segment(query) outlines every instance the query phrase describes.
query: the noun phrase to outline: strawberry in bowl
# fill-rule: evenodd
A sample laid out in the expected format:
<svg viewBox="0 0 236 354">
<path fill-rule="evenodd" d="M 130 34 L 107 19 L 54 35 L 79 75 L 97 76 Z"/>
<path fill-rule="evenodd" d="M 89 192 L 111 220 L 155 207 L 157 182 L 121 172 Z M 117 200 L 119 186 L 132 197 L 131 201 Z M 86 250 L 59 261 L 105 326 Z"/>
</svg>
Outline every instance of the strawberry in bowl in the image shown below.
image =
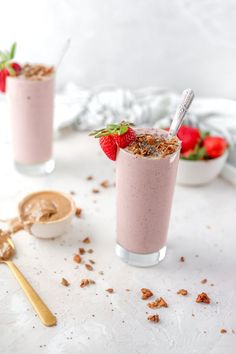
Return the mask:
<svg viewBox="0 0 236 354">
<path fill-rule="evenodd" d="M 228 143 L 223 137 L 210 135 L 210 132 L 204 132 L 197 128 L 195 128 L 185 125 L 184 125 L 179 129 L 178 136 L 182 143 L 181 153 L 177 178 L 177 182 L 180 184 L 194 186 L 208 183 L 216 178 L 221 171 L 228 156 Z"/>
</svg>

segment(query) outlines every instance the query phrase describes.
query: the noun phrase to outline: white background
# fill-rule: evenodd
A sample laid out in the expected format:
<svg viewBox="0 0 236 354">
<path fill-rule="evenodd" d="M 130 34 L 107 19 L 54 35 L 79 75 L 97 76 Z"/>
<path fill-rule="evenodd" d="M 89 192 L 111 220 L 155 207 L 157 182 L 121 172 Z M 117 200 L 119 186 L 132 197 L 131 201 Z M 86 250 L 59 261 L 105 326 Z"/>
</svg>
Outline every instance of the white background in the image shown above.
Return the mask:
<svg viewBox="0 0 236 354">
<path fill-rule="evenodd" d="M 18 49 L 17 58 L 21 61 L 30 61 L 55 62 L 66 38 L 72 37 L 72 46 L 61 67 L 58 82 L 60 88 L 68 81 L 74 81 L 81 86 L 92 87 L 100 85 L 112 85 L 135 88 L 146 86 L 162 86 L 179 91 L 188 86 L 192 87 L 198 96 L 221 96 L 231 98 L 236 98 L 236 2 L 232 0 L 121 0 L 43 0 L 38 1 L 28 0 L 0 0 L 1 10 L 0 33 L 0 43 L 1 49 L 7 48 L 15 39 L 18 43 Z"/>
</svg>

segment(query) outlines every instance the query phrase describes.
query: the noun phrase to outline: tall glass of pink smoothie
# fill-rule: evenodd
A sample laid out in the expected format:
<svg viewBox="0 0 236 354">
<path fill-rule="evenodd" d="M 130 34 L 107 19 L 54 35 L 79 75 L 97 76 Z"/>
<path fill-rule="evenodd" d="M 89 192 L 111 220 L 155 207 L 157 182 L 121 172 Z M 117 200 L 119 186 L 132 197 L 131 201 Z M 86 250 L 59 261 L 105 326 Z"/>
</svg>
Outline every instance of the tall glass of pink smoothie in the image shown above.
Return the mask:
<svg viewBox="0 0 236 354">
<path fill-rule="evenodd" d="M 53 71 L 46 75 L 37 75 L 40 69 L 36 70 L 37 66 L 31 66 L 27 65 L 29 74 L 22 74 L 16 77 L 7 77 L 7 90 L 8 102 L 12 131 L 12 138 L 15 166 L 18 171 L 24 173 L 34 175 L 49 173 L 54 169 L 54 161 L 52 157 L 53 125 L 54 97 L 54 75 Z M 45 69 L 41 69 L 42 73 L 48 68 L 42 66 L 38 66 Z"/>
<path fill-rule="evenodd" d="M 116 182 L 117 192 L 117 241 L 116 252 L 119 257 L 126 262 L 132 265 L 139 266 L 151 266 L 157 264 L 165 257 L 167 236 L 171 210 L 172 202 L 179 158 L 180 146 L 180 142 L 176 138 L 176 147 L 173 153 L 157 156 L 141 156 L 128 149 L 120 149 L 117 155 L 117 178 Z M 167 137 L 167 132 L 159 129 L 136 129 L 136 134 L 147 134 L 156 137 L 160 136 Z"/>
</svg>

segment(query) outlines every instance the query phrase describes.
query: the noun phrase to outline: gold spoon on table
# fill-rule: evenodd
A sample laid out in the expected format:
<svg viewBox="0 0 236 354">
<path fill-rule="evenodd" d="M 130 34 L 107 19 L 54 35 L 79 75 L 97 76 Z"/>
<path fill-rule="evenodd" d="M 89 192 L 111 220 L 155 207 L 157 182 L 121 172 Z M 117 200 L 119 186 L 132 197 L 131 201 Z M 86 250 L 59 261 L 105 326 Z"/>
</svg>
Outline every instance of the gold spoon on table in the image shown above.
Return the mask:
<svg viewBox="0 0 236 354">
<path fill-rule="evenodd" d="M 56 325 L 57 320 L 56 318 L 45 304 L 26 279 L 20 271 L 16 266 L 11 260 L 15 252 L 15 247 L 8 233 L 4 233 L 4 232 L 0 230 L 0 263 L 6 263 L 10 269 L 21 286 L 23 290 L 28 298 L 43 324 L 46 326 L 52 326 Z"/>
</svg>

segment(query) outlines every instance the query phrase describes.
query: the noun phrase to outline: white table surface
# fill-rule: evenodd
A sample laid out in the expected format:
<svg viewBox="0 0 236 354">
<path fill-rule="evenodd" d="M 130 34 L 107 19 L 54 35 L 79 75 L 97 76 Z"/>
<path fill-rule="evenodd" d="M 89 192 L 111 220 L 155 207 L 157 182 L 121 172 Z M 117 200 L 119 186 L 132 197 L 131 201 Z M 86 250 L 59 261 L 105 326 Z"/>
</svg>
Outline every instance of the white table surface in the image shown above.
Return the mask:
<svg viewBox="0 0 236 354">
<path fill-rule="evenodd" d="M 62 354 L 84 353 L 89 354 L 178 353 L 185 354 L 196 353 L 233 354 L 236 350 L 236 324 L 236 232 L 236 189 L 222 179 L 217 179 L 210 185 L 198 188 L 176 187 L 168 243 L 168 251 L 165 259 L 159 266 L 144 269 L 131 267 L 121 262 L 114 254 L 115 238 L 115 188 L 101 189 L 99 183 L 107 178 L 113 186 L 115 178 L 115 164 L 104 157 L 100 151 L 95 140 L 83 133 L 73 133 L 55 142 L 56 169 L 51 176 L 32 178 L 23 176 L 13 171 L 8 154 L 9 146 L 5 146 L 0 155 L 2 164 L 0 190 L 0 218 L 14 216 L 17 204 L 21 197 L 31 191 L 49 188 L 76 192 L 75 201 L 83 210 L 81 219 L 74 219 L 70 232 L 62 237 L 54 240 L 39 240 L 22 231 L 15 235 L 14 240 L 17 250 L 15 262 L 58 318 L 58 326 L 50 328 L 44 327 L 36 316 L 25 296 L 6 265 L 0 265 L 0 354 L 15 353 L 19 354 L 38 353 Z M 89 273 L 82 264 L 78 266 L 73 262 L 73 254 L 84 245 L 80 241 L 86 236 L 90 236 L 92 241 L 90 247 L 94 249 L 94 254 L 89 257 L 96 261 L 95 270 Z M 151 288 L 157 297 L 163 296 L 169 304 L 169 308 L 162 308 L 156 311 L 148 308 L 145 301 L 140 298 L 141 287 Z M 213 302 L 209 305 L 195 303 L 196 295 L 203 291 L 207 292 Z M 80 289 L 80 279 L 88 277 L 95 280 L 96 284 L 86 288 Z M 147 313 L 159 313 L 161 322 L 157 324 L 146 321 Z M 176 291 L 181 288 L 189 290 L 189 295 L 185 297 L 177 295 Z M 63 287 L 60 283 L 63 276 L 71 282 L 70 288 Z M 91 193 L 92 187 L 99 187 L 101 192 L 96 194 Z M 115 293 L 110 295 L 104 290 L 110 287 L 114 288 Z M 89 174 L 94 176 L 93 182 L 85 179 Z M 203 278 L 208 278 L 207 284 L 200 284 Z M 185 257 L 185 263 L 178 262 L 181 256 Z M 222 328 L 227 330 L 226 334 L 219 333 Z M 104 276 L 100 275 L 98 271 L 104 271 Z M 132 289 L 127 293 L 126 288 Z"/>
</svg>

